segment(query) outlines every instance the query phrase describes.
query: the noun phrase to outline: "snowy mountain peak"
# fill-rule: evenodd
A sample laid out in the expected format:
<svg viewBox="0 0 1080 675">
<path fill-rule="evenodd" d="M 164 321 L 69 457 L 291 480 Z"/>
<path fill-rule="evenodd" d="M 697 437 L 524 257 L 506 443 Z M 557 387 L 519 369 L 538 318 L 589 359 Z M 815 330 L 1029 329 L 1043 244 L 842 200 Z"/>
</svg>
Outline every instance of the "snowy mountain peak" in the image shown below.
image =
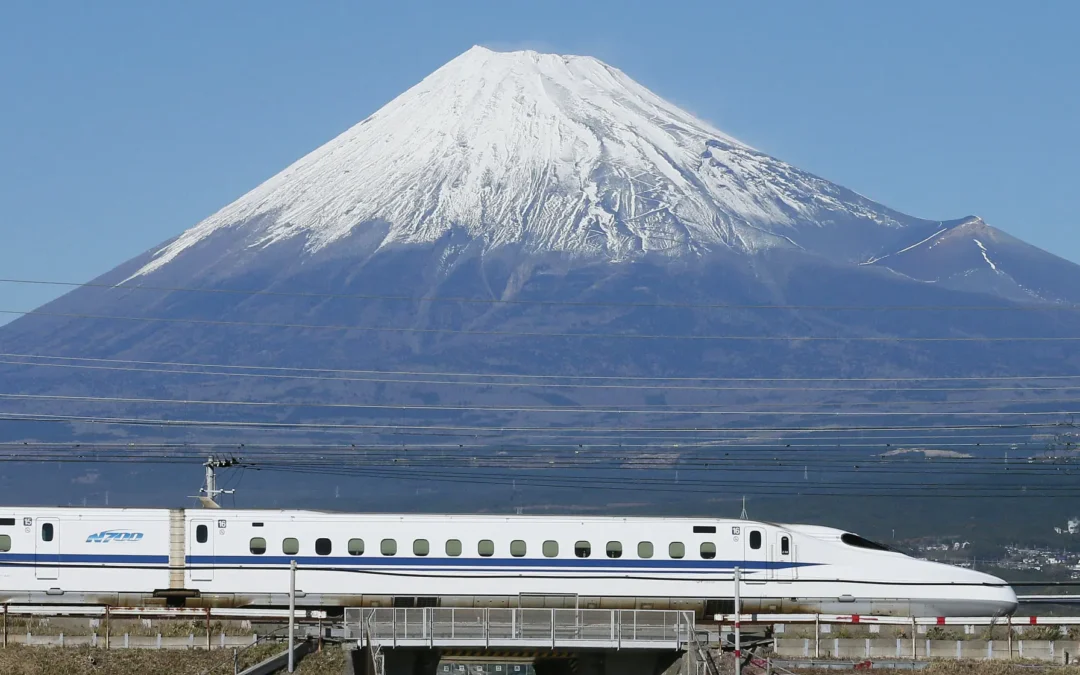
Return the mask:
<svg viewBox="0 0 1080 675">
<path fill-rule="evenodd" d="M 265 247 L 286 239 L 303 237 L 305 250 L 313 253 L 353 234 L 375 239 L 375 251 L 384 246 L 434 242 L 452 232 L 463 233 L 487 249 L 514 244 L 528 250 L 621 260 L 652 253 L 670 256 L 694 255 L 721 247 L 750 252 L 777 247 L 801 248 L 842 260 L 865 259 L 891 240 L 898 228 L 922 223 L 759 152 L 671 104 L 612 67 L 590 57 L 543 54 L 531 51 L 499 52 L 473 46 L 369 117 L 172 241 L 135 275 L 150 273 L 222 230 L 239 230 L 247 247 Z"/>
</svg>

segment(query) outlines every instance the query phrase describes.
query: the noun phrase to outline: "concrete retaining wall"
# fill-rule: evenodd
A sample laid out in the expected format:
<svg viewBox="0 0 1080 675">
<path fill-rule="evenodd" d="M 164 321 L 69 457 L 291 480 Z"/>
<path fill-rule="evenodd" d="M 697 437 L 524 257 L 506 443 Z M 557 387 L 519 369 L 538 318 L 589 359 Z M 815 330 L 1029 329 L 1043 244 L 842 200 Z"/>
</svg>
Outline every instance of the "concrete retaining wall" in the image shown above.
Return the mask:
<svg viewBox="0 0 1080 675">
<path fill-rule="evenodd" d="M 118 635 L 112 634 L 110 638 L 110 649 L 136 648 L 143 649 L 206 649 L 206 636 L 193 634 L 181 637 Z M 24 633 L 8 634 L 7 641 L 8 645 L 21 644 L 35 646 L 66 647 L 91 646 L 105 648 L 105 637 L 94 634 L 90 635 L 36 635 Z M 225 648 L 240 648 L 250 646 L 258 641 L 257 635 L 235 636 L 220 634 L 211 636 L 210 645 L 212 649 Z"/>
<path fill-rule="evenodd" d="M 1012 640 L 1011 654 L 1008 640 L 985 641 L 981 640 L 958 641 L 917 638 L 914 645 L 916 651 L 914 658 L 997 659 L 1021 658 L 1059 663 L 1076 663 L 1080 654 L 1080 642 L 1067 640 L 1060 641 Z M 807 658 L 812 657 L 846 659 L 913 659 L 913 642 L 910 638 L 886 639 L 842 639 L 822 638 L 817 645 L 814 639 L 792 639 L 785 638 L 775 640 L 775 652 L 782 657 Z"/>
</svg>

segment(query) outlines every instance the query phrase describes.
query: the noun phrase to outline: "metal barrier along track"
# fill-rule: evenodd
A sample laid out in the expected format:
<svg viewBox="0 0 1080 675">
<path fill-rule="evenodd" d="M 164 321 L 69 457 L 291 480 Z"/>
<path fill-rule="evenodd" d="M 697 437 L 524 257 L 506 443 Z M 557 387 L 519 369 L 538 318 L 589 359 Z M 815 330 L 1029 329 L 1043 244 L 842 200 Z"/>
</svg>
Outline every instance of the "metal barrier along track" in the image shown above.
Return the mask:
<svg viewBox="0 0 1080 675">
<path fill-rule="evenodd" d="M 572 648 L 682 650 L 692 638 L 695 626 L 693 612 L 661 610 L 494 609 L 423 608 L 346 608 L 345 613 L 345 634 L 347 639 L 366 640 L 387 648 L 406 647 L 542 648 L 552 649 Z"/>
</svg>

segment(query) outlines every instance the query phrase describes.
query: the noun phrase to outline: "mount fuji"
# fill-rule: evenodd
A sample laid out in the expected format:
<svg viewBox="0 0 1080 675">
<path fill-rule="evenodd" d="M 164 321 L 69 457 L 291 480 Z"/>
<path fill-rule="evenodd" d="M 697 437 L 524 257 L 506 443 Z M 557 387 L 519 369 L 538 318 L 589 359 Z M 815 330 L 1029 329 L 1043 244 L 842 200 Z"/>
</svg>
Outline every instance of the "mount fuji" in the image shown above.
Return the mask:
<svg viewBox="0 0 1080 675">
<path fill-rule="evenodd" d="M 493 386 L 491 377 L 440 383 L 400 373 L 443 372 L 583 377 L 744 378 L 912 377 L 1056 374 L 1080 369 L 1080 356 L 1065 343 L 992 341 L 982 338 L 1071 336 L 1080 333 L 1080 320 L 1067 308 L 1080 301 L 1080 267 L 1016 239 L 973 216 L 941 221 L 910 217 L 754 149 L 660 98 L 618 70 L 593 58 L 471 48 L 370 116 L 182 234 L 0 329 L 0 352 L 86 360 L 17 365 L 30 357 L 5 357 L 0 373 L 6 392 L 119 398 L 123 401 L 0 401 L 6 413 L 62 412 L 70 415 L 287 421 L 437 424 L 493 428 L 625 426 L 627 417 L 590 415 L 588 408 L 658 406 L 857 405 L 880 398 L 880 392 L 840 395 L 817 389 L 693 392 L 684 387 L 545 388 L 523 379 L 511 387 Z M 162 374 L 163 363 L 390 372 L 362 379 Z M 72 424 L 3 426 L 8 439 L 159 436 L 164 432 Z M 162 406 L 144 400 L 275 402 L 279 408 Z M 299 406 L 311 403 L 417 405 L 422 409 L 346 410 Z M 659 416 L 649 425 L 716 426 L 717 418 Z M 913 393 L 889 399 L 901 407 L 948 398 L 948 394 Z M 567 409 L 555 417 L 521 410 L 537 403 Z M 723 423 L 742 427 L 761 424 L 761 418 L 730 416 Z M 183 430 L 188 440 L 218 432 Z"/>
</svg>

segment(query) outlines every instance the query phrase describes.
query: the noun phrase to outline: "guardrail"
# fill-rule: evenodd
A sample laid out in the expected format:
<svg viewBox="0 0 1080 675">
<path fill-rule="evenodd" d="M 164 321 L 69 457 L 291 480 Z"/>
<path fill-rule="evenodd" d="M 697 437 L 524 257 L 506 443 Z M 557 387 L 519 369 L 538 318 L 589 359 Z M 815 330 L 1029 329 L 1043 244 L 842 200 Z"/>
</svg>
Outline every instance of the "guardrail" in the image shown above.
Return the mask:
<svg viewBox="0 0 1080 675">
<path fill-rule="evenodd" d="M 680 650 L 692 639 L 695 626 L 693 612 L 662 610 L 495 609 L 424 608 L 346 608 L 345 613 L 345 639 L 364 640 L 386 648 L 411 647 L 550 648 L 574 648 Z"/>
<path fill-rule="evenodd" d="M 1020 627 L 1030 625 L 1080 626 L 1080 616 L 1064 617 L 1047 616 L 1005 617 L 918 617 L 859 615 L 791 614 L 753 614 L 715 614 L 714 620 L 723 623 L 733 623 L 737 620 L 744 624 L 767 624 L 771 623 L 790 624 L 849 624 L 915 626 L 967 625 L 978 626 L 1005 626 Z"/>
<path fill-rule="evenodd" d="M 23 605 L 9 604 L 0 607 L 0 612 L 13 616 L 70 616 L 103 617 L 107 615 L 115 617 L 154 618 L 203 618 L 207 617 L 223 619 L 287 619 L 290 612 L 286 609 L 247 608 L 184 608 L 162 607 L 128 607 L 85 605 Z M 318 619 L 327 617 L 327 612 L 322 610 L 302 610 L 298 609 L 295 617 L 299 619 Z"/>
</svg>

